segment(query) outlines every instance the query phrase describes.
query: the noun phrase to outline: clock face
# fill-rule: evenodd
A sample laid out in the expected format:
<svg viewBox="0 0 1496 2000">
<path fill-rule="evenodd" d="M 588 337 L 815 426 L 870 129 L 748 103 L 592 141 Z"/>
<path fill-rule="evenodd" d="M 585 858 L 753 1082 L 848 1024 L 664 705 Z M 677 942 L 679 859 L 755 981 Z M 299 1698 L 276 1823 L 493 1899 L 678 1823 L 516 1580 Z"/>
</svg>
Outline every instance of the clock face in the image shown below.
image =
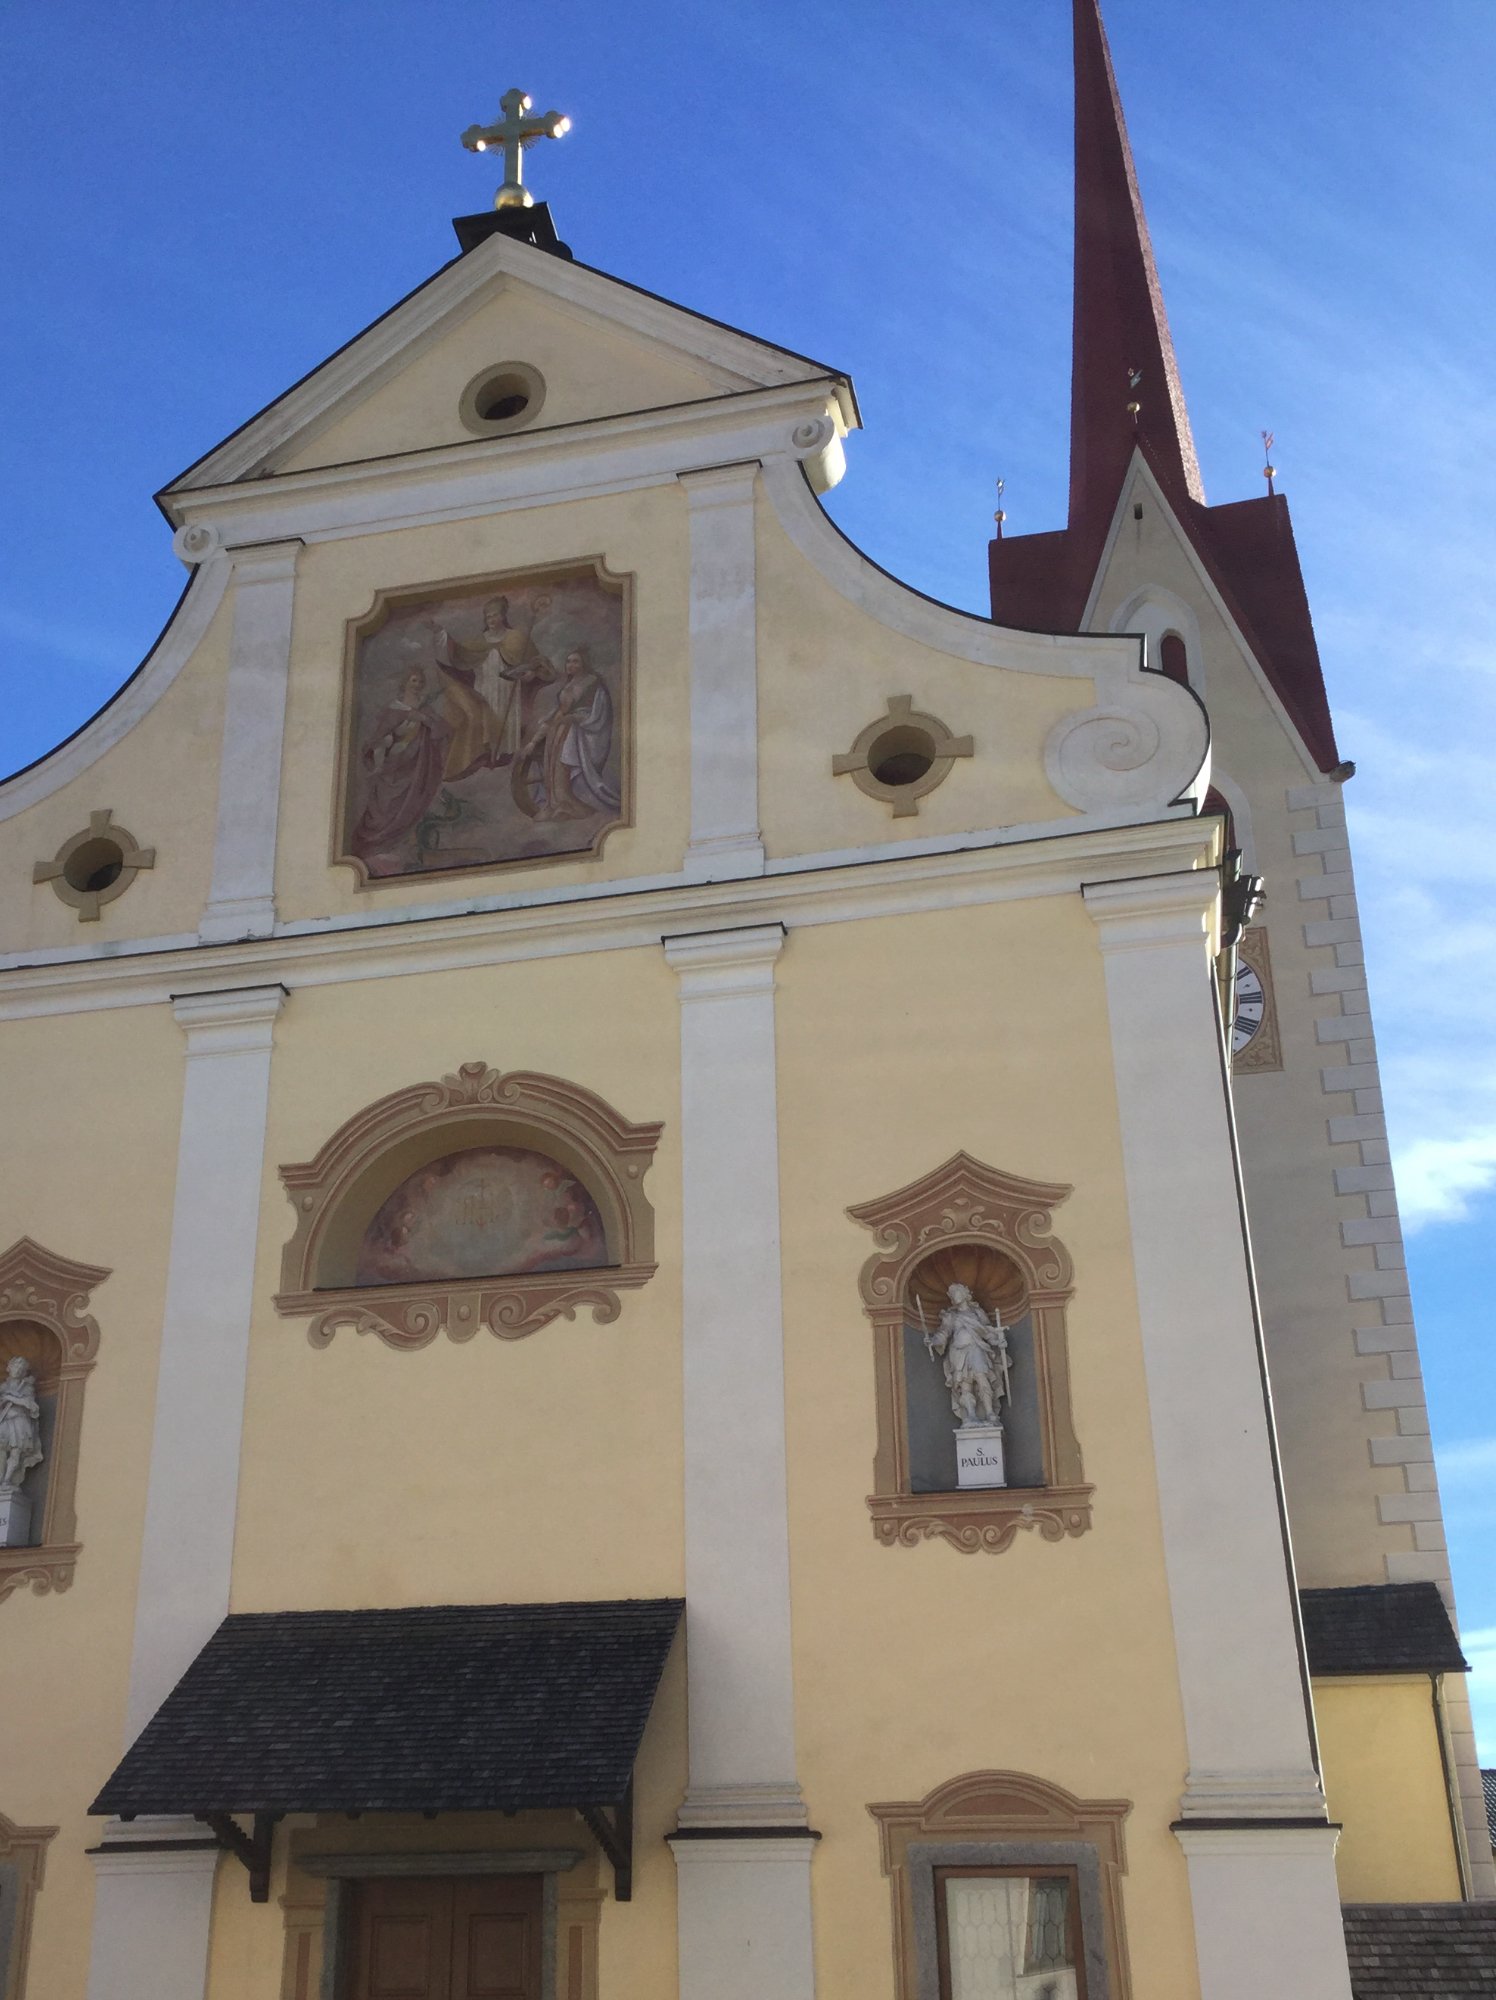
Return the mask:
<svg viewBox="0 0 1496 2000">
<path fill-rule="evenodd" d="M 1238 958 L 1235 977 L 1235 1006 L 1232 1025 L 1232 1054 L 1239 1054 L 1247 1047 L 1262 1026 L 1266 1004 L 1262 981 L 1257 971 L 1243 959 Z"/>
</svg>

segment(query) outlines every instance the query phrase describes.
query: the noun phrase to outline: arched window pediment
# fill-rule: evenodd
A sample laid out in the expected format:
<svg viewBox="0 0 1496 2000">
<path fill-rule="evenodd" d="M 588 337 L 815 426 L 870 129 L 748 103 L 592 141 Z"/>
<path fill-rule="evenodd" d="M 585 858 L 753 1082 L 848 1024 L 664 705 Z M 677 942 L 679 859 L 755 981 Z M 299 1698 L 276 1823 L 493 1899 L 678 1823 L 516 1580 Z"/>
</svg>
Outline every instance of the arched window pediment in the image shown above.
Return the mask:
<svg viewBox="0 0 1496 2000">
<path fill-rule="evenodd" d="M 641 1186 L 663 1127 L 629 1122 L 595 1094 L 564 1079 L 531 1072 L 502 1073 L 473 1061 L 437 1082 L 411 1085 L 371 1104 L 340 1127 L 309 1162 L 281 1167 L 281 1177 L 296 1213 L 296 1230 L 285 1248 L 278 1308 L 286 1316 L 309 1316 L 312 1344 L 326 1345 L 341 1325 L 376 1334 L 395 1348 L 425 1346 L 441 1332 L 458 1341 L 485 1329 L 505 1338 L 518 1338 L 586 1303 L 599 1321 L 618 1317 L 620 1290 L 643 1284 L 653 1273 L 653 1212 Z"/>
</svg>

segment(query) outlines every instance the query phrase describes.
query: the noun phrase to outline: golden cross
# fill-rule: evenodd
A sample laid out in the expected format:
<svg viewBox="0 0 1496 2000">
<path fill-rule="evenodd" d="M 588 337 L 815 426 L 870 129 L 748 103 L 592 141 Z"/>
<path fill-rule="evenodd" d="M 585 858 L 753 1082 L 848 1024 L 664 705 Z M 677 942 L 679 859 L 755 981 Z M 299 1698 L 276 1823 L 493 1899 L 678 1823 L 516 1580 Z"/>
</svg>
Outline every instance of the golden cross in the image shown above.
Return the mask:
<svg viewBox="0 0 1496 2000">
<path fill-rule="evenodd" d="M 522 157 L 524 147 L 543 137 L 560 138 L 570 129 L 571 119 L 553 110 L 538 116 L 529 116 L 533 102 L 525 92 L 513 87 L 501 98 L 502 119 L 489 126 L 472 125 L 461 134 L 461 144 L 470 151 L 483 152 L 496 145 L 502 145 L 504 156 L 504 179 L 494 198 L 494 208 L 534 205 L 532 194 L 523 186 Z"/>
</svg>

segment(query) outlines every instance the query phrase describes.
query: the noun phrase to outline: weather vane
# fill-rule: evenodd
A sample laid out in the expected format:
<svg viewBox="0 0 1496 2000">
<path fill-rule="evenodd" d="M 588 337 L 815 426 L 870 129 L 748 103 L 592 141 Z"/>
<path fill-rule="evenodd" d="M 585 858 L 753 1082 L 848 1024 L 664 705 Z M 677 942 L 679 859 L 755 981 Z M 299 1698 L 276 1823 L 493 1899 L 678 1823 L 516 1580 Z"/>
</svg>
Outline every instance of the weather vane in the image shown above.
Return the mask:
<svg viewBox="0 0 1496 2000">
<path fill-rule="evenodd" d="M 472 125 L 461 134 L 461 142 L 466 149 L 481 153 L 501 145 L 504 156 L 504 178 L 494 198 L 495 209 L 533 206 L 533 196 L 523 184 L 523 149 L 541 138 L 560 138 L 570 130 L 572 120 L 554 110 L 532 117 L 532 98 L 516 87 L 506 92 L 501 100 L 502 117 L 490 126 Z"/>
<path fill-rule="evenodd" d="M 1005 479 L 999 478 L 996 482 L 996 488 L 999 505 L 993 517 L 997 530 L 997 538 L 1001 540 L 1003 533 L 1003 527 L 1008 515 L 1002 503 L 1005 489 Z"/>
<path fill-rule="evenodd" d="M 1276 476 L 1276 468 L 1271 461 L 1271 457 L 1275 442 L 1275 434 L 1264 429 L 1260 434 L 1264 449 L 1264 460 L 1263 475 L 1267 483 L 1269 497 L 1275 497 L 1274 481 Z"/>
</svg>

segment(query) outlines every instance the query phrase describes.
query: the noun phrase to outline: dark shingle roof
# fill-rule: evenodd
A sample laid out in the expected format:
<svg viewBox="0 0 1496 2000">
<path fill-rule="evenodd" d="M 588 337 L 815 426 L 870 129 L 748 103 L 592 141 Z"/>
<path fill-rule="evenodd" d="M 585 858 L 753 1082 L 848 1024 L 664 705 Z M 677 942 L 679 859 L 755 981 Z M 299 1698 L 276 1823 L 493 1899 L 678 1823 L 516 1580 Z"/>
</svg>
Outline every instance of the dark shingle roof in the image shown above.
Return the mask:
<svg viewBox="0 0 1496 2000">
<path fill-rule="evenodd" d="M 1488 1829 L 1494 1847 L 1496 1847 L 1496 1769 L 1482 1769 L 1481 1774 Z"/>
<path fill-rule="evenodd" d="M 117 1814 L 390 1810 L 496 1810 L 617 1803 L 624 1793 L 683 1603 L 670 1599 L 232 1615 L 225 1619 L 105 1785 L 90 1811 Z"/>
<path fill-rule="evenodd" d="M 1345 1905 L 1344 1916 L 1353 2000 L 1471 2000 L 1491 2000 L 1496 1994 L 1496 1904 L 1447 1903 L 1416 1905 Z"/>
<path fill-rule="evenodd" d="M 1302 1590 L 1301 1597 L 1310 1674 L 1328 1675 L 1466 1671 L 1466 1667 L 1444 1602 L 1432 1581 Z"/>
</svg>

